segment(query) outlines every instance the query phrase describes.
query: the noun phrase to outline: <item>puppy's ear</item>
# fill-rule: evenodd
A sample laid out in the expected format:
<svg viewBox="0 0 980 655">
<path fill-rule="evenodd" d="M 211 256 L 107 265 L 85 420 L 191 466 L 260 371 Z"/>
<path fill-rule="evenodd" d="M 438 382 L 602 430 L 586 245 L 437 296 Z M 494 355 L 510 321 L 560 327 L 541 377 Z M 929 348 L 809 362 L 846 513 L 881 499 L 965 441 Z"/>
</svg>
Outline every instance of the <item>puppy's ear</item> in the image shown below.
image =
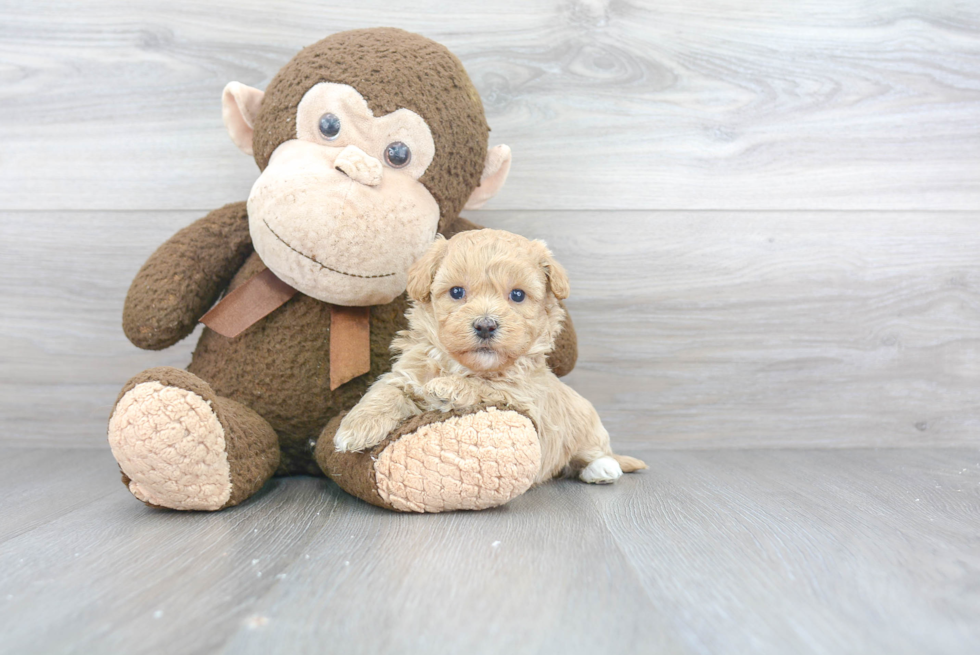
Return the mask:
<svg viewBox="0 0 980 655">
<path fill-rule="evenodd" d="M 437 235 L 435 240 L 423 256 L 411 266 L 408 273 L 407 292 L 411 299 L 421 303 L 429 301 L 431 296 L 430 292 L 433 279 L 445 255 L 449 242 L 441 235 Z"/>
<path fill-rule="evenodd" d="M 567 274 L 565 270 L 554 258 L 551 252 L 544 241 L 534 239 L 533 243 L 537 249 L 540 259 L 540 264 L 544 270 L 548 281 L 548 286 L 557 299 L 562 300 L 568 297 L 570 292 L 570 286 Z"/>
</svg>

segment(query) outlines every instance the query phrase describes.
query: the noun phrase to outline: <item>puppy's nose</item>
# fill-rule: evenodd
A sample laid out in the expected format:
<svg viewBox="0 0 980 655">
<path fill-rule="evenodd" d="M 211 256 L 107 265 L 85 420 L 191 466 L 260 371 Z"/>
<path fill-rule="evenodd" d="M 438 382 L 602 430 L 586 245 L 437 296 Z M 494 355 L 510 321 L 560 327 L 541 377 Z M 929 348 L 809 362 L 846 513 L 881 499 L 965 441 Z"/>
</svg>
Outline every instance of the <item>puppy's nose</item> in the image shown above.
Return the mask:
<svg viewBox="0 0 980 655">
<path fill-rule="evenodd" d="M 487 317 L 483 317 L 473 322 L 473 328 L 479 339 L 488 340 L 495 336 L 495 332 L 498 326 L 497 322 L 491 318 Z"/>
</svg>

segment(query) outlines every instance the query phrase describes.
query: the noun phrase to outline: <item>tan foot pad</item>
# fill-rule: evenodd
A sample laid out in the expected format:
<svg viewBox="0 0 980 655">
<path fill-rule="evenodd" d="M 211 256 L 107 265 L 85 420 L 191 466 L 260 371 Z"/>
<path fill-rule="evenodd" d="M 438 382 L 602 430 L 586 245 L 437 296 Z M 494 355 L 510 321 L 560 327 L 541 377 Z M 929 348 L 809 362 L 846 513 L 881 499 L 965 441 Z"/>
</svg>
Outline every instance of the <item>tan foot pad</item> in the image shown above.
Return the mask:
<svg viewBox="0 0 980 655">
<path fill-rule="evenodd" d="M 384 501 L 399 511 L 436 512 L 466 509 L 477 510 L 501 505 L 526 491 L 533 483 L 540 465 L 540 450 L 537 434 L 531 421 L 519 413 L 490 408 L 485 411 L 450 418 L 441 422 L 428 424 L 394 442 L 380 453 L 375 463 L 376 478 L 378 491 Z"/>
<path fill-rule="evenodd" d="M 112 451 L 123 472 L 130 478 L 130 491 L 139 499 L 150 504 L 181 510 L 217 510 L 229 501 L 232 487 L 223 428 L 209 402 L 193 392 L 155 382 L 145 382 L 135 386 L 119 400 L 110 419 L 108 435 Z"/>
</svg>

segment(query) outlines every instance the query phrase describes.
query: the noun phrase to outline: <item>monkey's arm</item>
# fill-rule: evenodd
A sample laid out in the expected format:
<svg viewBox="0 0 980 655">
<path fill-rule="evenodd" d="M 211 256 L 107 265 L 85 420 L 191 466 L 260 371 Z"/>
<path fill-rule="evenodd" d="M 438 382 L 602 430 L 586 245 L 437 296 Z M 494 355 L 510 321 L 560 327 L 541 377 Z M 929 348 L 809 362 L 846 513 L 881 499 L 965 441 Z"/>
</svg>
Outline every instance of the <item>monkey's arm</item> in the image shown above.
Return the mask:
<svg viewBox="0 0 980 655">
<path fill-rule="evenodd" d="M 441 233 L 446 239 L 449 239 L 457 233 L 471 230 L 484 229 L 484 226 L 475 223 L 461 216 L 457 216 L 454 220 L 450 222 L 447 228 L 442 230 Z"/>
<path fill-rule="evenodd" d="M 577 359 L 577 338 L 572 320 L 566 309 L 566 318 L 564 322 L 563 329 L 556 339 L 555 348 L 548 357 L 548 364 L 552 371 L 559 377 L 566 375 L 572 371 Z M 457 233 L 469 230 L 480 229 L 484 227 L 462 217 L 458 217 L 441 233 L 448 239 Z M 563 302 L 561 307 L 565 307 Z"/>
<path fill-rule="evenodd" d="M 123 330 L 134 346 L 157 351 L 174 344 L 192 332 L 198 320 L 214 303 L 253 250 L 249 235 L 246 202 L 225 205 L 178 232 L 155 251 L 138 272 L 129 289 L 123 311 Z"/>
</svg>

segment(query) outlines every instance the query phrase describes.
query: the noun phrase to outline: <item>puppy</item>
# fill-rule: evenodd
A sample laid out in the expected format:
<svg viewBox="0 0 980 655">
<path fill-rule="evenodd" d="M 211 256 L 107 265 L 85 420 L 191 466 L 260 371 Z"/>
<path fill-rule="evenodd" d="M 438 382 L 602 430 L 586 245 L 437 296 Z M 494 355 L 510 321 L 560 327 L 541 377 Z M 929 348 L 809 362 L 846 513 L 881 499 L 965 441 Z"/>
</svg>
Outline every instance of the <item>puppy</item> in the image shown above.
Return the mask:
<svg viewBox="0 0 980 655">
<path fill-rule="evenodd" d="M 566 315 L 559 301 L 569 295 L 568 277 L 544 243 L 502 231 L 485 229 L 459 233 L 448 241 L 440 236 L 409 272 L 407 291 L 414 303 L 408 312 L 409 329 L 399 333 L 391 348 L 399 356 L 390 372 L 380 377 L 342 421 L 334 440 L 338 451 L 358 451 L 375 446 L 406 419 L 430 410 L 450 411 L 484 403 L 509 405 L 525 412 L 537 426 L 542 458 L 536 484 L 560 475 L 576 475 L 586 483 L 613 483 L 625 472 L 646 468 L 641 460 L 612 453 L 608 435 L 592 405 L 553 374 L 546 363 Z"/>
</svg>

